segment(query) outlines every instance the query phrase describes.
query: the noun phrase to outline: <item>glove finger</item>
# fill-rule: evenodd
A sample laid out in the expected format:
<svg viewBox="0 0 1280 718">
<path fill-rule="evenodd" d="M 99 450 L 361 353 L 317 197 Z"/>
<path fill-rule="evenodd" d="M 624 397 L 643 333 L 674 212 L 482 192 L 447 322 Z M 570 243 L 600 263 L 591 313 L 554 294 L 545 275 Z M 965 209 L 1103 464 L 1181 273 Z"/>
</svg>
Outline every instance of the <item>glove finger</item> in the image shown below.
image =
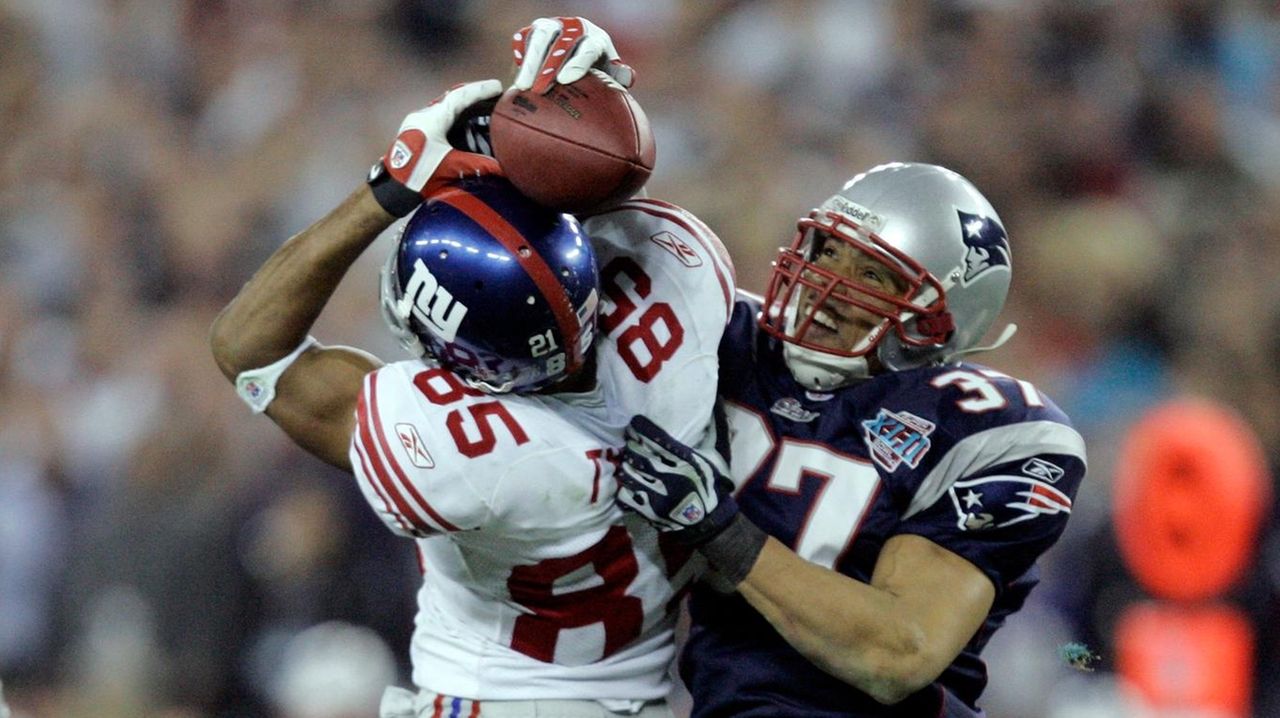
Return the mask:
<svg viewBox="0 0 1280 718">
<path fill-rule="evenodd" d="M 634 84 L 635 74 L 633 68 L 619 59 L 614 59 L 607 64 L 604 69 L 619 84 L 626 88 L 630 88 Z"/>
<path fill-rule="evenodd" d="M 628 427 L 628 432 L 633 432 L 658 444 L 680 444 L 670 434 L 643 414 L 636 414 L 631 420 Z"/>
<path fill-rule="evenodd" d="M 635 490 L 651 491 L 663 496 L 667 495 L 667 488 L 647 460 L 643 461 L 641 467 L 624 461 L 619 467 L 618 474 L 618 482 L 628 486 Z"/>
<path fill-rule="evenodd" d="M 607 54 L 611 49 L 606 40 L 598 35 L 589 35 L 581 40 L 573 50 L 572 56 L 563 64 L 563 68 L 556 76 L 556 81 L 561 84 L 569 84 L 578 80 L 585 76 L 592 67 L 597 65 Z M 615 57 L 617 52 L 612 52 Z"/>
<path fill-rule="evenodd" d="M 470 82 L 460 86 L 446 94 L 443 103 L 445 111 L 451 115 L 449 125 L 453 124 L 452 120 L 465 109 L 478 102 L 498 96 L 503 91 L 501 82 L 495 79 L 490 79 L 482 81 Z"/>
<path fill-rule="evenodd" d="M 691 448 L 677 440 L 656 424 L 643 415 L 635 415 L 625 433 L 625 438 L 629 447 L 635 442 L 644 448 L 641 453 L 658 457 L 660 461 L 673 465 L 683 462 L 690 462 L 694 453 Z"/>
<path fill-rule="evenodd" d="M 526 42 L 532 29 L 531 25 L 522 28 L 514 33 L 512 39 L 512 48 L 514 63 L 517 68 L 521 68 L 526 57 L 525 52 Z"/>
<path fill-rule="evenodd" d="M 638 497 L 644 494 L 637 494 L 624 487 L 619 489 L 614 501 L 626 510 L 630 510 L 643 516 L 649 511 L 648 506 Z"/>
<path fill-rule="evenodd" d="M 648 503 L 646 494 L 640 493 L 632 493 L 622 488 L 615 497 L 615 502 L 625 510 L 631 511 L 639 515 L 661 532 L 667 532 L 684 528 L 680 524 L 657 514 Z"/>
<path fill-rule="evenodd" d="M 625 486 L 620 488 L 615 498 L 615 502 L 620 504 L 624 507 L 652 520 L 656 520 L 661 519 L 653 510 L 649 502 L 647 494 L 641 491 L 634 491 Z"/>
<path fill-rule="evenodd" d="M 624 458 L 632 456 L 637 457 L 642 457 L 649 462 L 658 462 L 669 466 L 672 462 L 672 456 L 646 436 L 628 431 L 625 436 Z"/>
<path fill-rule="evenodd" d="M 531 88 L 546 59 L 550 46 L 560 32 L 560 22 L 547 18 L 537 18 L 530 26 L 530 30 L 524 33 L 527 39 L 524 52 L 524 59 L 513 85 L 516 89 L 527 90 Z"/>
<path fill-rule="evenodd" d="M 543 94 L 551 90 L 555 84 L 557 77 L 565 63 L 574 53 L 576 47 L 585 36 L 583 19 L 578 17 L 558 17 L 561 26 L 559 35 L 551 45 L 531 89 L 534 93 Z"/>
</svg>

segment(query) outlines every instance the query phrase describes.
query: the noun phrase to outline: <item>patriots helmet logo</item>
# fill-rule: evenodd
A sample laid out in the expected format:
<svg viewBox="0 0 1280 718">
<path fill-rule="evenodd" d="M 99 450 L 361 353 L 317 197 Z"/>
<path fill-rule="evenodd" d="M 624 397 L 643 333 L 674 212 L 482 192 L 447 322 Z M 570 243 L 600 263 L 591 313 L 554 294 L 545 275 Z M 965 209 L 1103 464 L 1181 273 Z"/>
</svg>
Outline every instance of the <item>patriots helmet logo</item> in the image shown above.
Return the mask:
<svg viewBox="0 0 1280 718">
<path fill-rule="evenodd" d="M 964 260 L 965 269 L 962 279 L 962 284 L 967 285 L 983 273 L 1000 266 L 1010 268 L 1010 250 L 1006 231 L 998 221 L 990 218 L 957 210 L 959 220 L 961 227 L 961 236 L 966 249 Z"/>
</svg>

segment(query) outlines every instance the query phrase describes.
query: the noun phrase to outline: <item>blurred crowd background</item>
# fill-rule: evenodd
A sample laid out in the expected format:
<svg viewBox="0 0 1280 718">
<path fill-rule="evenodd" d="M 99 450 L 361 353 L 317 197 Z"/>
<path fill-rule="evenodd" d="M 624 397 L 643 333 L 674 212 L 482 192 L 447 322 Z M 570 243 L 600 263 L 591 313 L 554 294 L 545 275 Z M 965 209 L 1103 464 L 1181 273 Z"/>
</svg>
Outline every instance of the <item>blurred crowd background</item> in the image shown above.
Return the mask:
<svg viewBox="0 0 1280 718">
<path fill-rule="evenodd" d="M 1011 235 L 1016 276 L 1004 319 L 1022 327 L 1010 345 L 979 360 L 1036 383 L 1071 415 L 1089 443 L 1091 470 L 1065 537 L 1044 561 L 1046 582 L 991 646 L 990 718 L 1142 715 L 1116 672 L 1113 626 L 1123 606 L 1152 597 L 1125 567 L 1112 539 L 1112 485 L 1118 448 L 1135 418 L 1172 396 L 1206 397 L 1246 419 L 1273 464 L 1280 452 L 1280 35 L 1277 3 L 1246 0 L 909 0 L 619 0 L 588 2 L 373 0 L 0 0 L 0 678 L 16 717 L 371 717 L 383 684 L 405 680 L 417 568 L 411 545 L 383 530 L 346 477 L 292 447 L 266 418 L 250 415 L 215 368 L 205 341 L 210 321 L 271 250 L 343 199 L 386 146 L 403 116 L 457 81 L 511 76 L 510 33 L 540 15 L 583 14 L 609 30 L 639 76 L 633 91 L 652 119 L 660 150 L 649 194 L 684 205 L 718 231 L 735 259 L 741 287 L 762 291 L 776 247 L 791 240 L 795 221 L 856 172 L 889 159 L 937 162 L 969 176 L 997 206 Z M 1248 686 L 1254 716 L 1280 716 L 1280 547 L 1266 523 L 1244 576 L 1214 599 L 1247 615 L 1256 655 Z M 319 339 L 401 356 L 376 315 L 376 269 L 391 240 L 384 236 L 352 271 L 315 331 Z M 1058 649 L 1076 640 L 1101 656 L 1089 672 L 1072 667 Z"/>
</svg>

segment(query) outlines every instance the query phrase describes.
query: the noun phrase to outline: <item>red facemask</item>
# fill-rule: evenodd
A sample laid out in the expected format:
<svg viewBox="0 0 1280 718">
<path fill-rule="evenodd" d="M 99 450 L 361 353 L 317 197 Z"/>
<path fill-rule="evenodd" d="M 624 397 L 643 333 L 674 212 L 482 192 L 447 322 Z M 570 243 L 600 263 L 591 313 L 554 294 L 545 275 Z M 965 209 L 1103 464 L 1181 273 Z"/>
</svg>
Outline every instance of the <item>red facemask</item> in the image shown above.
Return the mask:
<svg viewBox="0 0 1280 718">
<path fill-rule="evenodd" d="M 893 330 L 905 346 L 922 347 L 945 343 L 954 327 L 942 285 L 917 262 L 842 213 L 826 210 L 815 210 L 798 222 L 798 230 L 791 246 L 780 250 L 771 278 L 760 319 L 761 328 L 771 335 L 805 348 L 845 357 L 860 357 L 868 354 Z M 827 242 L 839 242 L 874 259 L 903 280 L 907 290 L 899 296 L 864 285 L 815 263 L 817 250 Z M 843 316 L 851 306 L 885 320 L 864 340 L 846 350 L 834 349 L 807 338 L 817 312 L 826 306 Z M 800 302 L 802 288 L 811 289 L 811 300 L 805 308 Z M 914 318 L 913 332 L 907 332 L 904 322 Z"/>
</svg>

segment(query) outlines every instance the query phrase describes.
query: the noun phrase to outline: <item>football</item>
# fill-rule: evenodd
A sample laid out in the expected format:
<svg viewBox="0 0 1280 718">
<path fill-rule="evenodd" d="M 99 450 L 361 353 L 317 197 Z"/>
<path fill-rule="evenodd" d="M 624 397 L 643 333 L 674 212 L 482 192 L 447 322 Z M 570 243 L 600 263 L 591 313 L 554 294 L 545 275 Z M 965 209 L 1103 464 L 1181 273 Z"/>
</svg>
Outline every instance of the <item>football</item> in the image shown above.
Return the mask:
<svg viewBox="0 0 1280 718">
<path fill-rule="evenodd" d="M 546 95 L 509 88 L 498 101 L 492 113 L 490 132 L 493 154 L 511 182 L 528 197 L 541 204 L 560 211 L 587 214 L 628 198 L 643 186 L 651 174 L 655 159 L 655 143 L 647 116 L 629 92 L 602 71 L 594 70 L 570 85 L 557 85 Z"/>
</svg>

